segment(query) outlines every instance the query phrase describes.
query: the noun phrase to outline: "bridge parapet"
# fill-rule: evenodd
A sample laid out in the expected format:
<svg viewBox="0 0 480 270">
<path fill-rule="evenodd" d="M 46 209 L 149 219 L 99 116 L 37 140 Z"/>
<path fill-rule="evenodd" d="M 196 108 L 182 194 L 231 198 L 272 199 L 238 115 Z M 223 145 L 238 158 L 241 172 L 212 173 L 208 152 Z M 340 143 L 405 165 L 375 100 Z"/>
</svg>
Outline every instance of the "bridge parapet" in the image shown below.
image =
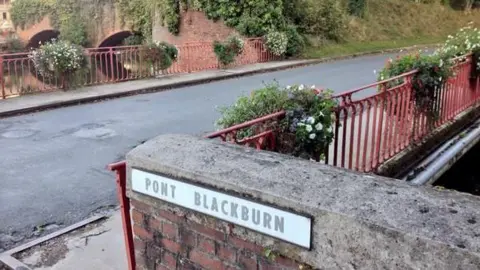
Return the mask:
<svg viewBox="0 0 480 270">
<path fill-rule="evenodd" d="M 163 135 L 151 140 L 131 151 L 127 156 L 127 195 L 132 201 L 133 228 L 137 267 L 165 267 L 170 270 L 179 265 L 192 265 L 207 269 L 219 269 L 223 267 L 242 267 L 247 270 L 262 267 L 279 267 L 283 269 L 299 269 L 299 265 L 323 269 L 477 269 L 480 262 L 480 224 L 477 219 L 480 215 L 480 200 L 476 197 L 455 192 L 410 187 L 406 183 L 376 176 L 365 175 L 278 154 L 182 135 Z M 263 214 L 256 219 L 259 208 Z"/>
</svg>

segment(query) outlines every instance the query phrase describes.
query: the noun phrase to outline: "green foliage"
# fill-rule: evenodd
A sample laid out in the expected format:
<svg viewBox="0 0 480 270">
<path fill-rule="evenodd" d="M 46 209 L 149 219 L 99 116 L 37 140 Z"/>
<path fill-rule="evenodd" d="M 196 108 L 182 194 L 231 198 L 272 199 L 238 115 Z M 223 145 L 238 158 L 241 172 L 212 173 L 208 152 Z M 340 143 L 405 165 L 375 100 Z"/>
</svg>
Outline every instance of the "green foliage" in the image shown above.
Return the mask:
<svg viewBox="0 0 480 270">
<path fill-rule="evenodd" d="M 291 24 L 287 26 L 285 33 L 286 33 L 288 42 L 285 54 L 287 56 L 294 56 L 298 55 L 303 52 L 306 46 L 305 38 L 298 32 L 295 26 Z"/>
<path fill-rule="evenodd" d="M 179 33 L 180 19 L 180 4 L 178 0 L 164 0 L 165 4 L 162 6 L 163 10 L 162 13 L 162 17 L 170 33 L 177 35 Z"/>
<path fill-rule="evenodd" d="M 11 36 L 8 36 L 5 42 L 5 50 L 9 53 L 14 53 L 21 52 L 25 50 L 25 47 L 23 43 L 19 38 Z"/>
<path fill-rule="evenodd" d="M 85 26 L 82 20 L 77 15 L 61 21 L 59 29 L 60 34 L 59 39 L 71 42 L 71 43 L 79 45 L 86 47 L 88 44 L 87 34 Z"/>
<path fill-rule="evenodd" d="M 334 136 L 333 131 L 334 118 L 333 111 L 337 104 L 332 98 L 333 91 L 329 90 L 317 90 L 314 86 L 308 89 L 303 85 L 294 86 L 289 89 L 289 99 L 286 114 L 286 127 L 282 132 L 290 132 L 295 134 L 295 149 L 291 152 L 296 156 L 304 157 L 308 159 L 312 158 L 320 160 L 328 146 L 332 141 Z"/>
<path fill-rule="evenodd" d="M 141 45 L 144 43 L 145 39 L 142 35 L 138 33 L 134 33 L 134 34 L 126 38 L 122 41 L 122 44 L 126 46 L 132 46 Z"/>
<path fill-rule="evenodd" d="M 339 41 L 343 39 L 342 37 L 345 32 L 346 22 L 345 12 L 336 0 L 324 0 L 320 1 L 314 0 L 298 0 L 303 2 L 302 3 L 303 16 L 299 20 L 298 27 L 301 32 L 330 40 Z"/>
<path fill-rule="evenodd" d="M 332 98 L 330 90 L 319 90 L 301 85 L 284 88 L 275 83 L 265 85 L 263 88 L 254 91 L 248 96 L 241 96 L 233 106 L 219 108 L 222 116 L 216 123 L 220 128 L 226 128 L 283 110 L 286 111 L 286 117 L 281 121 L 273 121 L 270 123 L 264 123 L 260 126 L 255 126 L 239 131 L 235 139 L 240 140 L 268 129 L 276 129 L 279 133 L 279 144 L 282 148 L 281 152 L 307 158 L 313 158 L 318 159 L 333 138 L 332 126 L 334 122 L 333 113 L 332 113 L 336 103 Z M 272 251 L 266 250 L 266 257 L 271 255 Z"/>
<path fill-rule="evenodd" d="M 366 0 L 348 0 L 348 10 L 349 14 L 355 16 L 359 17 L 363 17 L 365 15 L 366 7 L 367 5 Z M 431 1 L 433 0 L 429 0 Z"/>
<path fill-rule="evenodd" d="M 270 31 L 265 37 L 265 43 L 267 47 L 274 55 L 279 56 L 280 56 L 286 53 L 288 44 L 288 37 L 284 32 Z"/>
<path fill-rule="evenodd" d="M 13 1 L 10 9 L 11 19 L 15 26 L 20 26 L 23 30 L 26 26 L 37 23 L 43 19 L 47 15 L 51 12 L 52 8 L 51 1 L 45 0 L 17 0 Z"/>
<path fill-rule="evenodd" d="M 206 14 L 208 18 L 215 20 L 221 19 L 224 20 L 227 25 L 236 28 L 242 35 L 251 36 L 262 36 L 266 34 L 271 30 L 282 30 L 285 28 L 286 24 L 285 16 L 283 14 L 283 0 L 262 0 L 248 1 L 226 0 L 219 1 L 207 0 L 198 0 L 200 7 Z"/>
<path fill-rule="evenodd" d="M 234 62 L 237 56 L 241 54 L 243 50 L 244 44 L 243 40 L 236 36 L 230 36 L 226 41 L 222 42 L 218 41 L 214 41 L 213 46 L 213 50 L 219 61 L 222 65 L 226 66 Z"/>
<path fill-rule="evenodd" d="M 116 5 L 128 26 L 134 31 L 139 32 L 145 37 L 151 37 L 152 31 L 153 12 L 157 6 L 159 0 L 115 0 L 117 5 Z"/>
<path fill-rule="evenodd" d="M 169 68 L 177 58 L 178 54 L 178 51 L 175 46 L 172 45 L 165 42 L 159 42 L 161 43 L 153 42 L 145 44 L 141 51 L 141 57 L 148 65 L 150 67 L 154 69 L 165 70 Z"/>
<path fill-rule="evenodd" d="M 452 73 L 451 69 L 452 65 L 451 61 L 439 55 L 424 55 L 416 54 L 399 57 L 395 60 L 389 60 L 386 66 L 379 74 L 378 80 L 380 81 L 392 78 L 413 70 L 417 70 L 412 79 L 412 84 L 414 92 L 412 98 L 415 102 L 417 112 L 424 113 L 427 117 L 429 124 L 433 123 L 438 115 L 440 108 L 438 103 L 440 94 L 446 81 L 451 77 Z M 394 80 L 381 85 L 380 91 L 386 91 L 391 88 L 404 82 L 404 78 Z"/>
<path fill-rule="evenodd" d="M 87 45 L 87 35 L 83 18 L 78 14 L 81 7 L 79 2 L 74 0 L 19 0 L 12 2 L 11 10 L 10 10 L 13 23 L 17 26 L 24 28 L 29 25 L 37 23 L 46 16 L 49 15 L 52 26 L 60 31 L 60 38 L 75 44 L 83 46 Z"/>
</svg>

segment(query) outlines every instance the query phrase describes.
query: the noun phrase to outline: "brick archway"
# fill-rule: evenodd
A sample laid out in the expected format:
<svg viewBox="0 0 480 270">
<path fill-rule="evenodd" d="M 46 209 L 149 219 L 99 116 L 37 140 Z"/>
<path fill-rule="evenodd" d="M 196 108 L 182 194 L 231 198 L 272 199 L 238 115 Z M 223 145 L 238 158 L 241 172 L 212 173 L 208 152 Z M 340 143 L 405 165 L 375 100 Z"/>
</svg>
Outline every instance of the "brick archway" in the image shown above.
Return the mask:
<svg viewBox="0 0 480 270">
<path fill-rule="evenodd" d="M 109 35 L 100 42 L 97 47 L 99 48 L 106 47 L 111 47 L 118 46 L 122 45 L 123 40 L 135 34 L 133 31 L 123 30 L 124 31 L 119 31 Z"/>
<path fill-rule="evenodd" d="M 52 29 L 47 29 L 49 30 L 43 30 L 33 35 L 28 41 L 25 48 L 29 49 L 33 48 L 37 48 L 39 47 L 41 43 L 45 43 L 57 38 L 59 37 L 60 32 L 56 30 Z"/>
</svg>

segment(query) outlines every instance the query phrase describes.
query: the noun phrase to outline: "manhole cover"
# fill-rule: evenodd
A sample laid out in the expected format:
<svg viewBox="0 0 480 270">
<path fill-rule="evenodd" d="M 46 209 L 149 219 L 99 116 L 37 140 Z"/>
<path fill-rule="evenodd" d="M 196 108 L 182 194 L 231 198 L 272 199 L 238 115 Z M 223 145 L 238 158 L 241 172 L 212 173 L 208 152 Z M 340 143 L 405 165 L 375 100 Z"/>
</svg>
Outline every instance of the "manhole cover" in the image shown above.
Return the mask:
<svg viewBox="0 0 480 270">
<path fill-rule="evenodd" d="M 86 129 L 81 129 L 77 131 L 73 134 L 74 136 L 82 138 L 97 139 L 104 139 L 112 137 L 114 137 L 117 133 L 113 130 L 105 128 L 88 128 Z"/>
<path fill-rule="evenodd" d="M 13 130 L 7 131 L 1 134 L 2 137 L 7 138 L 24 138 L 29 137 L 34 135 L 39 131 L 32 130 L 28 130 Z"/>
</svg>

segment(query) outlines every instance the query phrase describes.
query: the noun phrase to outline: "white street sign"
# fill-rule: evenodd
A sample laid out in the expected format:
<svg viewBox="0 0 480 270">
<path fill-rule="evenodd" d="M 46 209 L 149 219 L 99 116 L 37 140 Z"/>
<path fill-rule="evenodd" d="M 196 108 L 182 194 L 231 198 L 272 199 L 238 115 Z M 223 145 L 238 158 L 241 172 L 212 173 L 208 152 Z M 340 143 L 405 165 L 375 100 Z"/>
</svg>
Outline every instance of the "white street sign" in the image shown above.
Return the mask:
<svg viewBox="0 0 480 270">
<path fill-rule="evenodd" d="M 137 192 L 144 194 L 193 210 L 260 232 L 286 241 L 309 249 L 311 241 L 311 219 L 306 217 L 240 198 L 194 185 L 135 169 L 132 169 L 132 189 Z"/>
</svg>

